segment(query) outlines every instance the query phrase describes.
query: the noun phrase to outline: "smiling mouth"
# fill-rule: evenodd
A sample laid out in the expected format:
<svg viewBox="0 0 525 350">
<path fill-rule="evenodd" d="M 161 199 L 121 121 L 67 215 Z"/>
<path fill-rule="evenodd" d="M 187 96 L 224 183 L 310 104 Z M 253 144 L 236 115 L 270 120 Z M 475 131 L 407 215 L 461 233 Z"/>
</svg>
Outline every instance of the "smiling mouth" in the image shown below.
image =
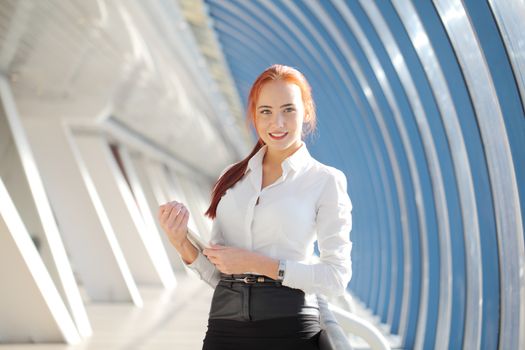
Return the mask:
<svg viewBox="0 0 525 350">
<path fill-rule="evenodd" d="M 280 140 L 286 137 L 288 133 L 289 132 L 285 132 L 283 133 L 269 133 L 269 135 L 272 139 L 276 140 Z"/>
</svg>

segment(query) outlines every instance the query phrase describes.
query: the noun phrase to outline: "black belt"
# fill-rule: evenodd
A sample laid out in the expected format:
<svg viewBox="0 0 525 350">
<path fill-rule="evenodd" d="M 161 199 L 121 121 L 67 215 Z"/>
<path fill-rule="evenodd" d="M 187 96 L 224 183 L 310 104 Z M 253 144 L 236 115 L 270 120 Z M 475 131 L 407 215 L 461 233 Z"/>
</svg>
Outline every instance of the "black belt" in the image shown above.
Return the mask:
<svg viewBox="0 0 525 350">
<path fill-rule="evenodd" d="M 251 321 L 266 320 L 274 318 L 290 317 L 299 318 L 315 317 L 316 321 L 320 319 L 319 306 L 316 301 L 306 297 L 304 291 L 282 285 L 281 282 L 263 275 L 245 274 L 234 275 L 221 273 L 220 280 L 213 295 L 209 313 L 209 319 L 227 319 L 239 321 Z"/>
<path fill-rule="evenodd" d="M 245 274 L 225 274 L 221 273 L 221 281 L 230 282 L 236 282 L 249 284 L 262 283 L 275 283 L 279 284 L 282 282 L 266 276 L 261 275 Z"/>
</svg>

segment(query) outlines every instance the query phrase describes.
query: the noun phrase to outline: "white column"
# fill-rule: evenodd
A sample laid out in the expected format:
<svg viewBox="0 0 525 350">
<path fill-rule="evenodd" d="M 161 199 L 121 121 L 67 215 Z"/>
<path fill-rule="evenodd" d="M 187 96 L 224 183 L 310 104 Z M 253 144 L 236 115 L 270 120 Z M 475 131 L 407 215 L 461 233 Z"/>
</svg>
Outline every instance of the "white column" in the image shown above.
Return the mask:
<svg viewBox="0 0 525 350">
<path fill-rule="evenodd" d="M 64 303 L 24 225 L 18 212 L 13 203 L 1 178 L 0 179 L 0 279 L 2 283 L 0 303 L 0 339 L 2 343 L 37 342 L 65 342 L 69 344 L 78 344 L 81 340 L 74 323 Z"/>
<path fill-rule="evenodd" d="M 129 301 L 138 306 L 142 306 L 142 301 L 121 250 L 105 214 L 98 204 L 97 195 L 94 191 L 88 173 L 77 161 L 78 155 L 69 139 L 69 128 L 63 123 L 61 118 L 53 117 L 40 118 L 31 116 L 23 120 L 34 155 L 48 194 L 74 269 L 90 300 L 108 302 L 115 301 L 122 302 Z"/>
</svg>

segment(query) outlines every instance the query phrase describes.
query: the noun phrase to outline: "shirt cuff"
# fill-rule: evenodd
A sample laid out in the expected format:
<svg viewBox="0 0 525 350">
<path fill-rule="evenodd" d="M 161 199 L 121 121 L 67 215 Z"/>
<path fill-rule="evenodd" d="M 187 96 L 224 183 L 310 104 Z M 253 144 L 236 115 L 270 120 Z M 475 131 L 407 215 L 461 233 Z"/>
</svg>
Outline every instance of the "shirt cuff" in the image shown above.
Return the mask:
<svg viewBox="0 0 525 350">
<path fill-rule="evenodd" d="M 211 263 L 201 251 L 198 251 L 198 255 L 196 259 L 191 263 L 187 263 L 183 260 L 182 260 L 185 265 L 190 268 L 196 271 L 198 271 L 205 267 L 207 263 Z"/>
<path fill-rule="evenodd" d="M 297 261 L 290 260 L 286 260 L 286 268 L 283 279 L 282 284 L 291 288 L 303 289 L 306 293 L 305 286 L 309 286 L 313 285 L 313 272 L 310 266 L 304 264 Z"/>
<path fill-rule="evenodd" d="M 333 267 L 328 264 L 321 262 L 313 264 L 290 260 L 286 260 L 286 269 L 282 283 L 282 285 L 292 288 L 299 289 L 306 293 L 322 294 L 327 297 L 337 297 L 343 295 L 346 291 L 346 285 L 342 285 L 340 281 L 342 277 L 335 271 Z"/>
<path fill-rule="evenodd" d="M 220 273 L 213 263 L 211 263 L 207 257 L 200 251 L 198 251 L 198 255 L 196 259 L 192 263 L 188 264 L 181 259 L 186 267 L 187 267 L 196 273 L 200 279 L 208 283 L 212 288 L 216 287 L 220 279 Z"/>
</svg>

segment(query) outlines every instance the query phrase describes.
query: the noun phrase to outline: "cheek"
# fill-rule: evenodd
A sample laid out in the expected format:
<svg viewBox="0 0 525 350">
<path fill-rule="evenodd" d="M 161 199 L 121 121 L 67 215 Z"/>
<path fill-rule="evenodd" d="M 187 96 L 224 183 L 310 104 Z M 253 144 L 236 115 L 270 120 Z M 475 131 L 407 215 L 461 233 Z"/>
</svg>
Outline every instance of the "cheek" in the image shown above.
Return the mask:
<svg viewBox="0 0 525 350">
<path fill-rule="evenodd" d="M 259 132 L 263 132 L 267 126 L 267 123 L 263 120 L 257 120 L 255 123 L 256 128 Z"/>
<path fill-rule="evenodd" d="M 289 127 L 295 131 L 303 129 L 302 128 L 302 120 L 300 120 L 299 118 L 294 120 L 289 123 Z"/>
</svg>

